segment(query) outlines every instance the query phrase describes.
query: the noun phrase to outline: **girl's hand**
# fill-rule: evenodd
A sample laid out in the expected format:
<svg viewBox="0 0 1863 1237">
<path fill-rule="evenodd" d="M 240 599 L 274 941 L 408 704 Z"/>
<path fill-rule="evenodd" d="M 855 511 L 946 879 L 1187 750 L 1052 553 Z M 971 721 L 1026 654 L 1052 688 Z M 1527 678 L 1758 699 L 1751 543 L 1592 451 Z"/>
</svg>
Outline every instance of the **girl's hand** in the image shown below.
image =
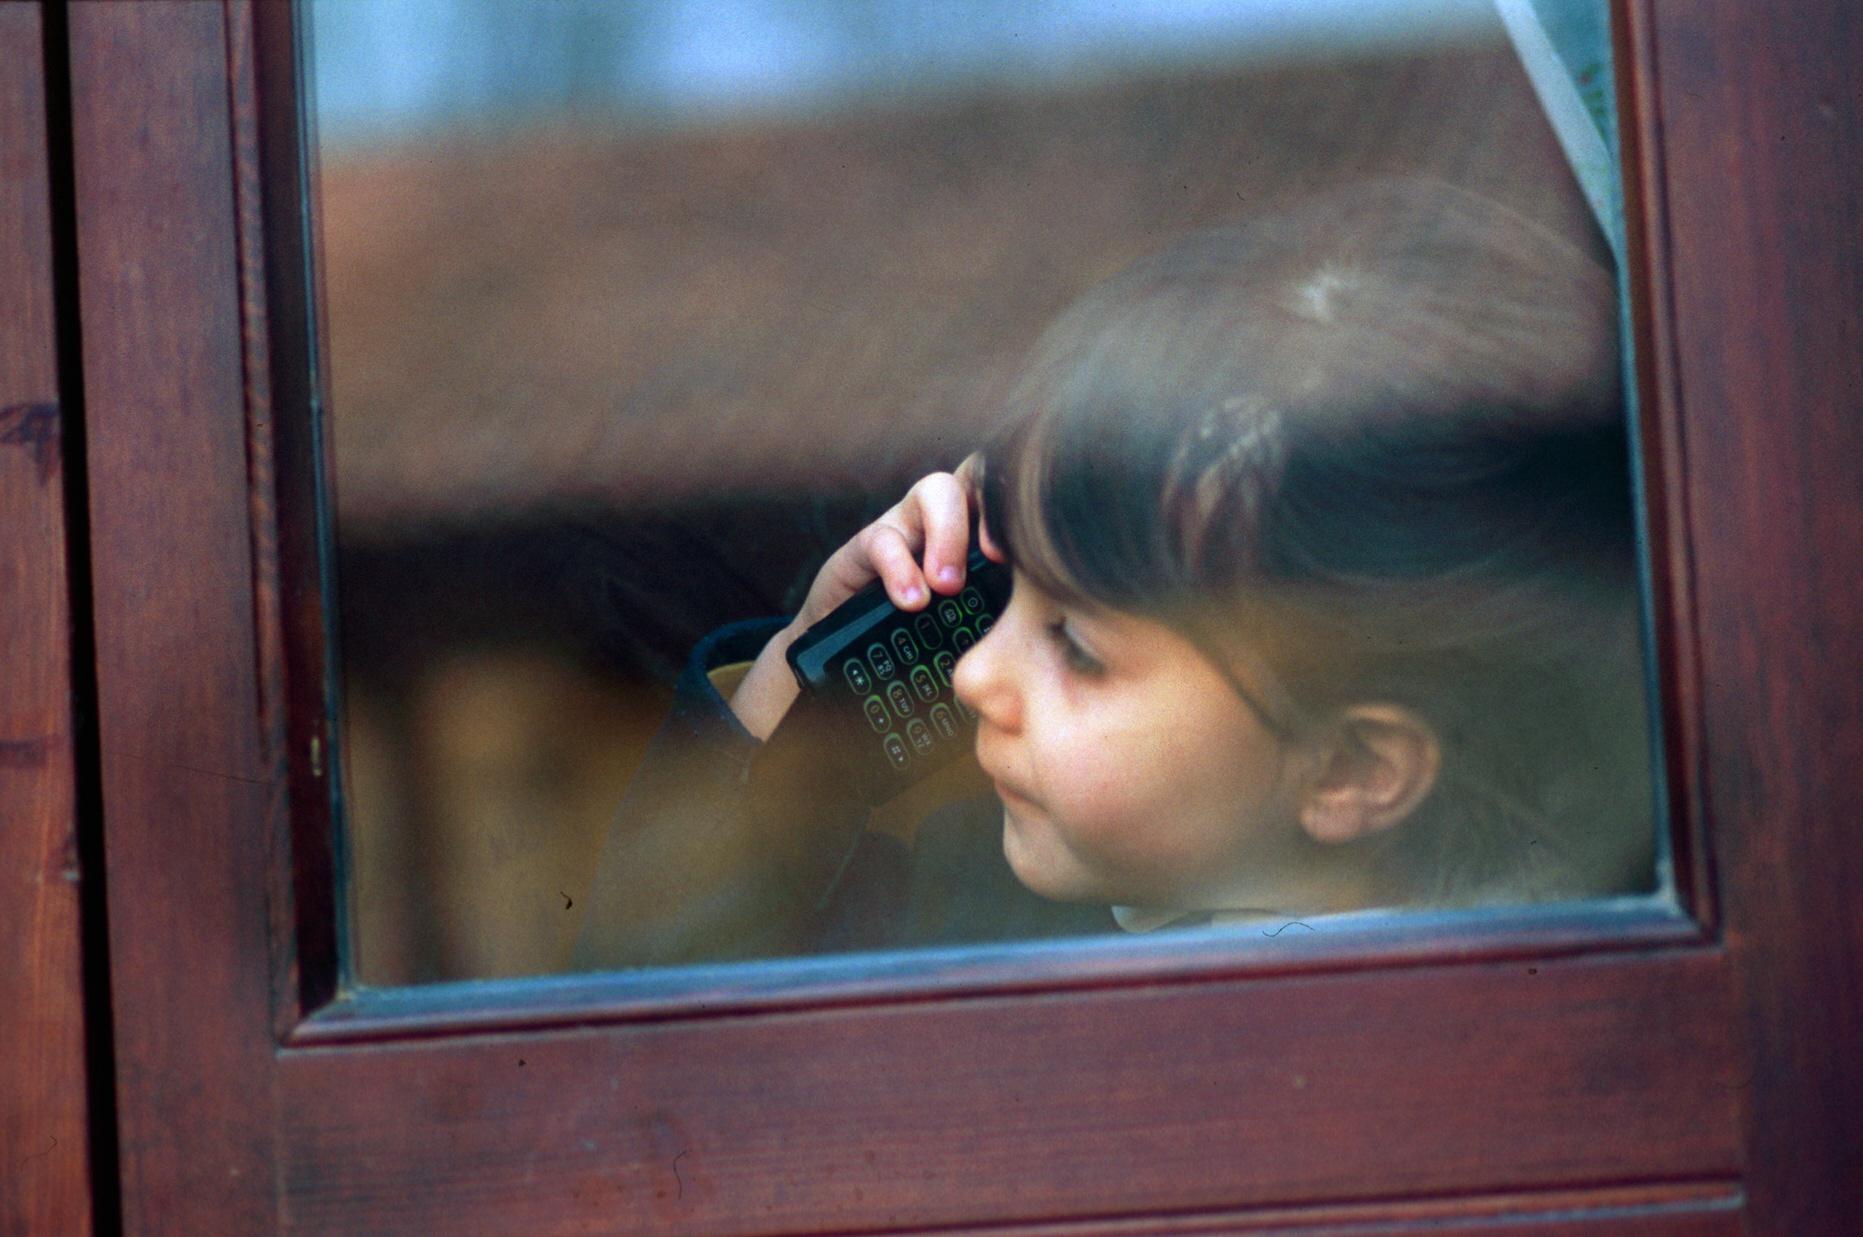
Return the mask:
<svg viewBox="0 0 1863 1237">
<path fill-rule="evenodd" d="M 970 529 L 977 505 L 975 477 L 979 458 L 973 454 L 952 473 L 933 473 L 916 482 L 902 499 L 833 554 L 820 569 L 794 621 L 766 645 L 730 700 L 730 707 L 747 729 L 759 739 L 768 738 L 799 692 L 784 658 L 795 638 L 873 580 L 883 580 L 889 599 L 903 610 L 916 611 L 929 604 L 933 594 L 956 595 L 964 585 Z M 980 542 L 986 555 L 999 562 L 1003 556 L 979 523 Z"/>
<path fill-rule="evenodd" d="M 798 633 L 814 624 L 876 578 L 884 581 L 889 600 L 904 610 L 917 611 L 929 604 L 932 593 L 955 595 L 964 584 L 970 529 L 976 504 L 974 479 L 976 456 L 971 456 L 953 473 L 933 473 L 919 480 L 900 501 L 856 535 L 825 562 L 812 585 L 793 625 Z"/>
</svg>

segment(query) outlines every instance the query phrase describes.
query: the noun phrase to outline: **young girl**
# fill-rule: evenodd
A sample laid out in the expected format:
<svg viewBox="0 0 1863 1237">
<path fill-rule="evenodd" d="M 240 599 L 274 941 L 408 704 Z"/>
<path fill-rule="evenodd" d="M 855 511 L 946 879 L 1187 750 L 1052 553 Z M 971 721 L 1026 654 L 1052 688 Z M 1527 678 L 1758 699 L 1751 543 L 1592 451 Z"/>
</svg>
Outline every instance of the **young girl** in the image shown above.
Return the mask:
<svg viewBox="0 0 1863 1237">
<path fill-rule="evenodd" d="M 1360 910 L 1573 898 L 1650 888 L 1653 828 L 1629 479 L 1611 275 L 1587 253 L 1499 205 L 1438 185 L 1380 185 L 1185 240 L 1091 291 L 1045 335 L 1010 403 L 1007 435 L 952 473 L 931 475 L 827 561 L 795 620 L 729 628 L 705 643 L 622 812 L 590 897 L 577 964 L 589 966 L 1155 927 Z M 748 802 L 742 772 L 797 695 L 783 654 L 794 637 L 874 577 L 908 611 L 960 590 L 973 523 L 987 555 L 1013 568 L 1015 589 L 999 623 L 957 665 L 953 687 L 979 718 L 976 758 L 994 793 L 946 805 L 905 844 L 858 828 L 860 813 L 825 785 L 811 802 Z M 702 670 L 756 653 L 727 705 Z"/>
</svg>

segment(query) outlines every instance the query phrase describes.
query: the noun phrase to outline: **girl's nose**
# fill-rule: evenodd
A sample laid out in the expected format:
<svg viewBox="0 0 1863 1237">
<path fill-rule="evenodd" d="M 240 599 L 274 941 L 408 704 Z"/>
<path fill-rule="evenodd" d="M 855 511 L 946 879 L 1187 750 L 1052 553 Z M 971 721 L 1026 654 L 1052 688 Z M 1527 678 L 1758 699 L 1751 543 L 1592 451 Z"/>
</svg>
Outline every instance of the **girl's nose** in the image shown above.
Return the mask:
<svg viewBox="0 0 1863 1237">
<path fill-rule="evenodd" d="M 952 675 L 952 686 L 960 702 L 996 729 L 1012 732 L 1019 728 L 1021 720 L 1020 694 L 1014 683 L 1005 654 L 1009 637 L 1006 622 L 1000 622 L 957 662 Z"/>
</svg>

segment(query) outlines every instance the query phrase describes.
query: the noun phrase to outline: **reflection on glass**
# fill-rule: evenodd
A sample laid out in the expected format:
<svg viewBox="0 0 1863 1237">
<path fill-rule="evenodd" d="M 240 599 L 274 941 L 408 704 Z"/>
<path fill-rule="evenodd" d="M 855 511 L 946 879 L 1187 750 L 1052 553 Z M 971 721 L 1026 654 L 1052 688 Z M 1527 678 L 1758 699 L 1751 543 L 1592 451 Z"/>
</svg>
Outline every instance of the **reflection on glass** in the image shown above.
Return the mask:
<svg viewBox="0 0 1863 1237">
<path fill-rule="evenodd" d="M 334 441 L 354 971 L 366 983 L 1295 919 L 1375 908 L 1545 901 L 1651 889 L 1653 814 L 1614 276 L 1615 188 L 1595 160 L 1612 145 L 1602 22 L 1589 6 L 1227 3 L 1147 6 L 779 3 L 409 3 L 311 6 Z"/>
</svg>

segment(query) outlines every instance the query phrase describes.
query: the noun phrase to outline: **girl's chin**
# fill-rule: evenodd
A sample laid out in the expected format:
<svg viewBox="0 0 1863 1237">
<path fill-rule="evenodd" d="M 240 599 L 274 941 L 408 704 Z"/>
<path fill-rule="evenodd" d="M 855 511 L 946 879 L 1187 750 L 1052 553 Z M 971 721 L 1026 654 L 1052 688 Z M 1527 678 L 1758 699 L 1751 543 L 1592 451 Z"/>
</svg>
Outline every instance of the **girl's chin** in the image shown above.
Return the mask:
<svg viewBox="0 0 1863 1237">
<path fill-rule="evenodd" d="M 1033 893 L 1054 901 L 1087 902 L 1103 900 L 1060 853 L 1055 839 L 1042 825 L 1019 816 L 1016 809 L 1005 804 L 1003 848 L 1006 861 L 1019 882 Z"/>
<path fill-rule="evenodd" d="M 1005 859 L 1018 880 L 1033 892 L 1047 896 L 1044 878 L 1047 866 L 1039 861 L 1039 856 L 1031 838 L 1029 825 L 1019 816 L 1016 808 L 1005 802 L 1003 808 L 1003 850 Z"/>
</svg>

